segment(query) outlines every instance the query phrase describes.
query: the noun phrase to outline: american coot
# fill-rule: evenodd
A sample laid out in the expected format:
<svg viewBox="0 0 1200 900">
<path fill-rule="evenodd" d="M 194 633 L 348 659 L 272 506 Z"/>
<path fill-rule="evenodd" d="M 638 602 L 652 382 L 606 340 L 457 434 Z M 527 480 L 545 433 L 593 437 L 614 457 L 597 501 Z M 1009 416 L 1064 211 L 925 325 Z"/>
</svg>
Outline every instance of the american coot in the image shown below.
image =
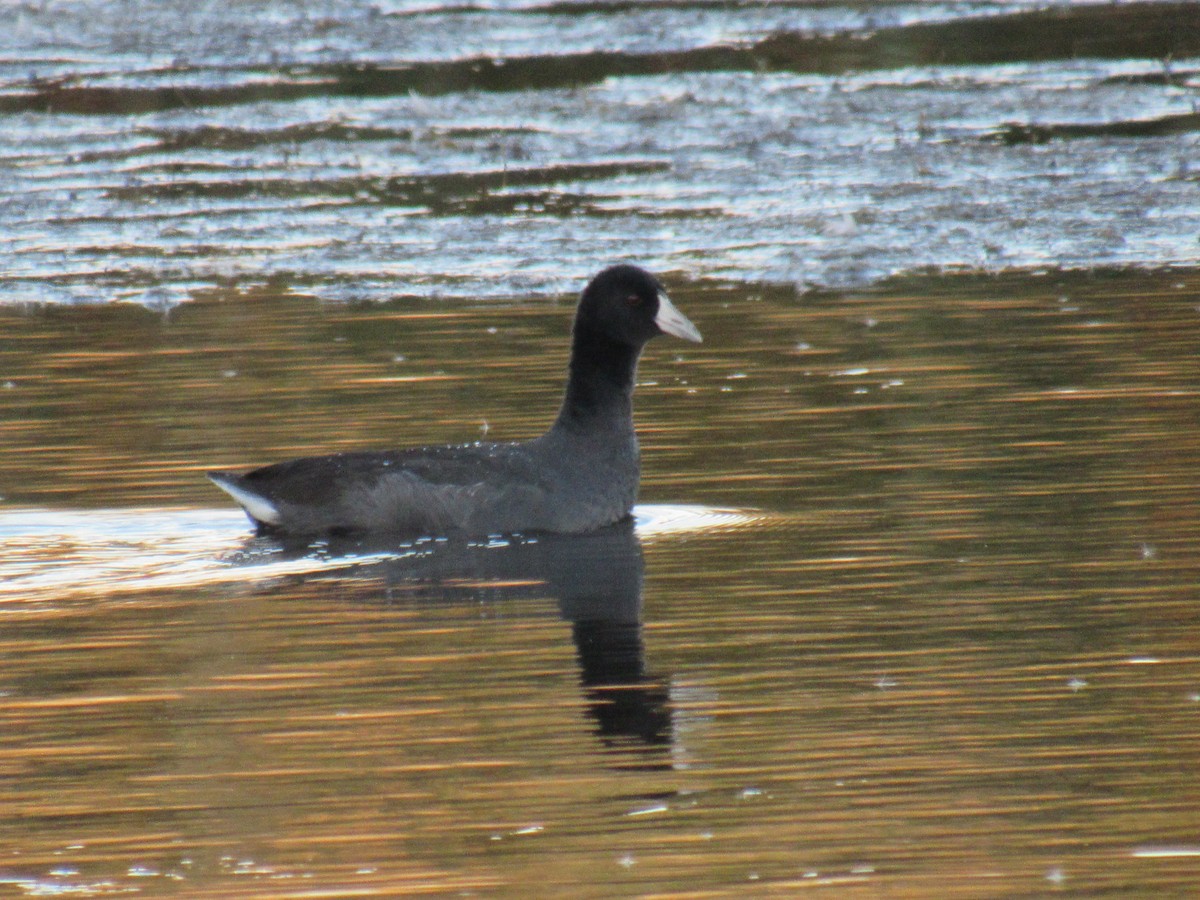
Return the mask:
<svg viewBox="0 0 1200 900">
<path fill-rule="evenodd" d="M 357 452 L 291 460 L 242 474 L 215 472 L 207 476 L 242 506 L 261 532 L 303 534 L 483 535 L 538 531 L 569 533 L 590 531 L 628 517 L 635 502 L 639 479 L 639 452 L 632 419 L 632 395 L 639 354 L 649 339 L 664 333 L 699 343 L 701 335 L 692 323 L 674 307 L 655 278 L 637 266 L 619 265 L 603 270 L 584 288 L 575 317 L 568 383 L 558 417 L 545 435 L 525 442 L 472 444 L 382 452 Z"/>
</svg>

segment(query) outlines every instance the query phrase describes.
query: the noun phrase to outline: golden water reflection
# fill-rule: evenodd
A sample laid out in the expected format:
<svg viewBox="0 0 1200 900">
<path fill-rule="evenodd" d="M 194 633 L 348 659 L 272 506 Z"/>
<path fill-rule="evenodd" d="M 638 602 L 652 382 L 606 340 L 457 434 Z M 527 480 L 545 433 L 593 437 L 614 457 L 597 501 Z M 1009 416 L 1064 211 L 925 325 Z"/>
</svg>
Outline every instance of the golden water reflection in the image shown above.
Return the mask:
<svg viewBox="0 0 1200 900">
<path fill-rule="evenodd" d="M 930 280 L 856 296 L 796 296 L 790 289 L 672 285 L 672 295 L 706 333 L 701 347 L 655 342 L 643 363 L 638 399 L 647 502 L 762 510 L 756 519 L 641 538 L 625 532 L 555 550 L 536 543 L 372 555 L 372 548 L 263 546 L 226 512 L 199 472 L 307 452 L 432 441 L 531 435 L 548 422 L 560 387 L 568 306 L 535 303 L 469 308 L 419 301 L 365 308 L 323 306 L 288 294 L 215 298 L 159 316 L 121 308 L 5 313 L 0 344 L 1 578 L 55 578 L 56 589 L 5 593 L 0 608 L 0 893 L 63 890 L 234 897 L 327 894 L 535 896 L 787 896 L 822 885 L 842 896 L 1186 896 L 1200 879 L 1200 637 L 1197 597 L 1198 276 L 1162 275 Z M 136 568 L 88 585 L 89 557 L 155 550 L 156 531 L 119 528 L 121 507 L 156 507 L 193 530 L 156 532 L 178 579 L 143 591 Z M 37 507 L 68 518 L 92 510 L 104 526 L 30 546 L 16 511 Z M 260 577 L 210 578 L 214 559 L 230 571 L 288 557 L 320 561 Z"/>
</svg>

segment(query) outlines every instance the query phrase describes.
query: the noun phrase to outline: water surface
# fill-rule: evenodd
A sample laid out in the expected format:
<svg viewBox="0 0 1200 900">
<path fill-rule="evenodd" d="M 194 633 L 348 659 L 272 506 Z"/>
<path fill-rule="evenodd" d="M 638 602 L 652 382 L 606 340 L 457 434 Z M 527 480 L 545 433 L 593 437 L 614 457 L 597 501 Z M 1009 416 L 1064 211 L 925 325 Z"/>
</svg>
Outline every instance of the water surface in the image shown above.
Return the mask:
<svg viewBox="0 0 1200 900">
<path fill-rule="evenodd" d="M 1200 678 L 1198 448 L 1197 100 L 1200 9 L 1196 4 L 868 3 L 812 2 L 145 4 L 91 0 L 0 9 L 0 743 L 0 895 L 792 897 L 820 887 L 840 897 L 1194 896 L 1200 880 Z M 622 257 L 653 268 L 707 338 L 702 346 L 657 340 L 642 363 L 636 401 L 645 475 L 635 522 L 583 538 L 279 544 L 258 539 L 202 472 L 338 450 L 534 436 L 550 423 L 559 398 L 573 298 L 589 274 Z"/>
<path fill-rule="evenodd" d="M 205 468 L 360 446 L 535 433 L 550 420 L 560 387 L 569 303 L 455 306 L 415 299 L 383 305 L 332 306 L 294 295 L 218 296 L 159 315 L 131 306 L 3 313 L 3 506 L 0 510 L 1 877 L 16 896 L 56 892 L 248 897 L 331 893 L 538 896 L 785 895 L 822 884 L 844 896 L 1188 895 L 1200 876 L 1196 825 L 1200 682 L 1197 603 L 1196 274 L 918 280 L 864 293 L 798 295 L 791 287 L 672 284 L 676 301 L 704 329 L 706 343 L 653 342 L 640 370 L 637 409 L 647 472 L 637 526 L 577 540 L 279 546 L 260 540 L 199 473 Z"/>
</svg>

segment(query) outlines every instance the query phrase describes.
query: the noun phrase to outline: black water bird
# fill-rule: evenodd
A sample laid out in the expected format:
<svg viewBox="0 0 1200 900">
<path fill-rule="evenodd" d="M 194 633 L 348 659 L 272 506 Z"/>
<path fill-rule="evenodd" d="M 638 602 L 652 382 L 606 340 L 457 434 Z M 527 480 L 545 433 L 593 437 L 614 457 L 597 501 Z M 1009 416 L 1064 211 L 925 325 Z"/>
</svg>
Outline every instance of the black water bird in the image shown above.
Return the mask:
<svg viewBox="0 0 1200 900">
<path fill-rule="evenodd" d="M 594 530 L 628 517 L 635 503 L 640 475 L 638 446 L 632 418 L 632 396 L 638 359 L 646 342 L 663 333 L 699 343 L 700 331 L 672 304 L 656 278 L 636 266 L 617 264 L 597 274 L 582 292 L 574 321 L 568 382 L 559 414 L 547 433 L 529 441 L 505 443 L 486 442 L 383 452 L 355 452 L 291 460 L 240 474 L 214 471 L 207 476 L 241 505 L 261 532 L 308 535 L 334 534 L 459 535 L 475 536 L 532 532 L 577 533 Z"/>
</svg>

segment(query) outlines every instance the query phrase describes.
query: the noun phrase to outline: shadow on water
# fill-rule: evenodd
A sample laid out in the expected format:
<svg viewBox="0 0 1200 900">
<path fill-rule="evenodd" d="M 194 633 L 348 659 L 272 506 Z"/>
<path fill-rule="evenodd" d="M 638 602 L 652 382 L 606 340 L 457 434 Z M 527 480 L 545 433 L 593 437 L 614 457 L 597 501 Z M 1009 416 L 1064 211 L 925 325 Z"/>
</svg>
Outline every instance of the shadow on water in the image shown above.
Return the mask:
<svg viewBox="0 0 1200 900">
<path fill-rule="evenodd" d="M 607 747 L 640 751 L 643 769 L 670 768 L 671 721 L 667 683 L 647 673 L 642 628 L 644 561 L 633 518 L 611 527 L 584 535 L 544 535 L 482 543 L 447 540 L 426 540 L 400 546 L 385 539 L 337 538 L 312 543 L 257 536 L 233 556 L 233 562 L 252 566 L 287 559 L 311 559 L 323 564 L 320 571 L 295 576 L 300 582 L 310 579 L 345 589 L 348 602 L 390 605 L 494 603 L 548 595 L 556 600 L 562 618 L 571 625 L 585 701 L 598 738 Z M 344 559 L 345 568 L 330 570 L 324 566 Z"/>
</svg>

